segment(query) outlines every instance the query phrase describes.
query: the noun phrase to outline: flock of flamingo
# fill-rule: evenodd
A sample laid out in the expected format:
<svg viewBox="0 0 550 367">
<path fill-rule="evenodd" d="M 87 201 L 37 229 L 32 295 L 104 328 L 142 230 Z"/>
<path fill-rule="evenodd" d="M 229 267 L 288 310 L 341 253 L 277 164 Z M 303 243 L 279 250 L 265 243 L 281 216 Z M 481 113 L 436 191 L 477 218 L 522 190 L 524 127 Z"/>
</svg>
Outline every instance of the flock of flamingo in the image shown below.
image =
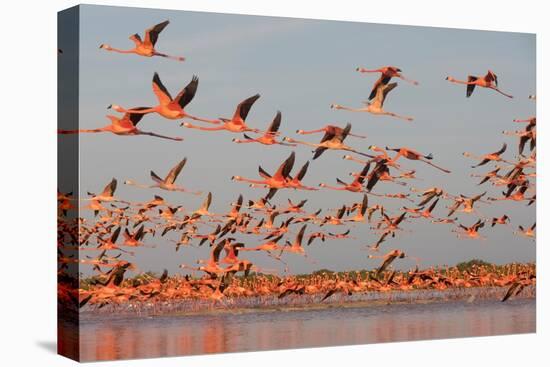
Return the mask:
<svg viewBox="0 0 550 367">
<path fill-rule="evenodd" d="M 146 114 L 157 114 L 167 119 L 179 121 L 181 127 L 209 132 L 224 131 L 241 135 L 231 140 L 236 144 L 278 145 L 295 149 L 301 146 L 314 149 L 312 158 L 298 166 L 294 150 L 271 172 L 259 166 L 257 179 L 235 175 L 230 179 L 267 192 L 258 198 L 247 200 L 240 194 L 225 212 L 214 213 L 209 210 L 214 195 L 176 183 L 188 160 L 183 157 L 164 177 L 150 170 L 151 183 L 140 183 L 127 178 L 123 183 L 138 189 L 178 192 L 204 196 L 204 204 L 192 211 L 173 205 L 157 193 L 149 202 L 129 202 L 115 195 L 119 180 L 113 178 L 100 193 L 91 193 L 85 198 L 58 191 L 58 228 L 59 292 L 60 300 L 82 307 L 86 305 L 99 307 L 136 302 L 162 302 L 182 300 L 212 300 L 217 303 L 241 297 L 271 297 L 277 299 L 308 294 L 323 302 L 339 292 L 343 298 L 355 293 L 482 287 L 507 287 L 503 302 L 536 282 L 534 265 L 480 266 L 461 271 L 456 268 L 432 268 L 420 270 L 417 261 L 416 268 L 406 271 L 393 270 L 392 264 L 406 257 L 416 259 L 398 248 L 384 250 L 385 244 L 404 234 L 403 225 L 419 222 L 450 226 L 450 232 L 462 239 L 482 240 L 494 226 L 510 226 L 510 217 L 504 213 L 500 217 L 488 218 L 478 212 L 477 207 L 503 201 L 529 206 L 536 202 L 536 117 L 513 120 L 526 127 L 501 133 L 518 139 L 517 152 L 504 157 L 510 150 L 505 142 L 499 150 L 483 154 L 463 153 L 464 157 L 477 163 L 471 167 L 487 167 L 487 172 L 470 174 L 480 180 L 478 185 L 503 191 L 497 196 L 489 196 L 486 189 L 474 196 L 451 193 L 440 187 L 417 189 L 410 184 L 416 177 L 416 170 L 404 165 L 413 161 L 427 165 L 444 176 L 451 171 L 433 162 L 434 157 L 407 147 L 370 146 L 362 148 L 359 142 L 367 137 L 353 132 L 351 123 L 344 126 L 327 125 L 311 131 L 296 129 L 296 135 L 324 134 L 318 143 L 281 135 L 282 113 L 277 112 L 271 124 L 265 129 L 251 127 L 246 118 L 261 94 L 248 97 L 237 105 L 232 117 L 212 119 L 192 115 L 185 111 L 196 95 L 199 80 L 196 75 L 174 98 L 155 72 L 151 86 L 157 99 L 156 106 L 127 108 L 114 104 L 108 107 L 121 114 L 107 116 L 111 123 L 103 127 L 77 130 L 58 130 L 58 134 L 98 133 L 107 132 L 122 136 L 143 135 L 178 141 L 184 138 L 141 130 L 138 126 Z M 355 239 L 351 233 L 356 226 L 368 226 L 377 236 L 376 242 L 364 245 L 370 253 L 365 259 L 380 259 L 380 265 L 365 273 L 351 271 L 338 275 L 327 272 L 304 276 L 288 275 L 287 256 L 300 256 L 309 261 L 307 248 L 325 243 L 335 246 L 339 239 Z M 207 246 L 211 248 L 209 257 L 194 264 L 181 264 L 187 275 L 163 273 L 159 278 L 143 273 L 140 278 L 124 278 L 127 271 L 139 271 L 131 259 L 140 247 L 150 247 L 170 232 L 178 234 L 179 240 L 168 240 L 177 252 L 189 246 Z M 399 78 L 417 87 L 419 83 L 404 76 L 400 68 L 388 66 L 376 69 L 357 68 L 357 72 L 380 74 L 363 108 L 353 108 L 332 103 L 332 109 L 383 115 L 410 122 L 414 118 L 386 111 L 383 103 L 398 84 L 391 79 Z M 334 154 L 344 152 L 343 159 L 357 163 L 357 170 L 350 173 L 350 182 L 337 178 L 335 186 L 324 183 L 304 183 L 309 166 L 324 154 Z M 357 193 L 357 199 L 338 208 L 307 210 L 307 199 L 298 202 L 284 200 L 276 206 L 274 198 L 289 190 L 298 191 L 336 190 Z M 161 32 L 170 22 L 165 21 L 146 30 L 143 40 L 137 33 L 129 37 L 135 44 L 134 49 L 122 50 L 103 44 L 99 47 L 106 51 L 135 54 L 146 57 L 164 57 L 181 61 L 186 59 L 158 52 L 155 46 Z M 496 73 L 489 71 L 485 76 L 468 76 L 465 81 L 447 77 L 448 82 L 466 85 L 466 97 L 471 97 L 476 87 L 490 89 L 511 98 L 499 89 Z M 96 274 L 84 287 L 71 287 L 67 269 L 70 264 L 90 265 Z M 245 257 L 249 251 L 264 254 L 275 263 L 284 265 L 285 274 L 261 268 Z M 535 241 L 535 224 L 520 223 L 514 233 Z M 383 205 L 382 198 L 406 202 L 398 212 L 392 212 Z M 379 189 L 390 183 L 409 190 L 391 195 Z M 92 211 L 95 219 L 91 220 L 69 214 L 79 209 Z M 463 214 L 464 222 L 458 220 L 457 213 Z M 355 138 L 355 144 L 345 142 Z"/>
</svg>

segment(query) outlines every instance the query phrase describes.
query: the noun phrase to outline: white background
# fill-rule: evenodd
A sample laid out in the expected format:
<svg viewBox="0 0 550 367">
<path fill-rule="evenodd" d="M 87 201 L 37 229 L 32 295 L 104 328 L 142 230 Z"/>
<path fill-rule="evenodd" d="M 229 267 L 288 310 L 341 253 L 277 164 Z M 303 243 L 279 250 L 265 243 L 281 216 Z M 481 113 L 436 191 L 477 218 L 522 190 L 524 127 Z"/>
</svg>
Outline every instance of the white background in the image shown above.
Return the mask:
<svg viewBox="0 0 550 367">
<path fill-rule="evenodd" d="M 1 71 L 0 88 L 2 95 L 0 130 L 1 169 L 0 213 L 1 217 L 0 262 L 0 361 L 5 365 L 63 366 L 77 364 L 55 354 L 56 324 L 56 254 L 55 250 L 56 130 L 56 12 L 78 3 L 63 0 L 35 1 L 2 1 Z M 96 4 L 134 6 L 203 11 L 358 21 L 537 33 L 537 59 L 539 139 L 538 146 L 539 163 L 537 185 L 541 188 L 546 186 L 548 170 L 543 161 L 547 153 L 544 89 L 549 75 L 544 73 L 543 64 L 548 65 L 549 13 L 544 1 L 418 1 L 396 0 L 375 2 L 337 0 L 325 4 L 319 1 L 256 0 L 132 1 L 111 0 L 92 2 Z M 331 366 L 345 363 L 366 365 L 375 363 L 437 366 L 492 365 L 536 366 L 549 363 L 544 360 L 549 344 L 548 255 L 545 226 L 549 218 L 544 213 L 548 197 L 544 190 L 538 190 L 537 259 L 538 276 L 537 315 L 537 335 L 530 335 L 463 339 L 312 349 L 101 363 L 100 366 L 159 366 L 194 365 L 207 366 L 257 364 L 272 366 L 281 364 Z"/>
</svg>

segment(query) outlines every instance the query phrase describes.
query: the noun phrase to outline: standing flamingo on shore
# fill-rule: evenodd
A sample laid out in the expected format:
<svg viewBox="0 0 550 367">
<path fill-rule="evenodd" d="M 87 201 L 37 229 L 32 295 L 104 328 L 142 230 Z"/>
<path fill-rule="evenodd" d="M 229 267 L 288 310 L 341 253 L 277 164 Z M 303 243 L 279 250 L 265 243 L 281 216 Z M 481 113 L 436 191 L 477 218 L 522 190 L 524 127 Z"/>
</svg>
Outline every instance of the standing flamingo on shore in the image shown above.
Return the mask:
<svg viewBox="0 0 550 367">
<path fill-rule="evenodd" d="M 68 130 L 58 129 L 58 134 L 96 133 L 109 132 L 111 133 L 122 136 L 147 135 L 170 140 L 179 141 L 184 139 L 180 137 L 170 137 L 151 132 L 142 131 L 136 127 L 140 120 L 143 118 L 144 114 L 140 113 L 134 113 L 126 112 L 121 119 L 112 115 L 106 115 L 111 120 L 111 124 L 95 129 L 88 129 Z M 137 107 L 132 110 L 139 111 L 149 109 L 149 107 Z"/>
<path fill-rule="evenodd" d="M 197 76 L 193 76 L 192 79 L 185 88 L 181 90 L 174 99 L 163 84 L 157 72 L 155 72 L 152 81 L 152 89 L 158 100 L 159 105 L 151 108 L 136 110 L 127 110 L 117 105 L 113 104 L 108 107 L 120 112 L 142 114 L 149 113 L 157 113 L 170 120 L 188 118 L 198 121 L 206 122 L 214 124 L 219 124 L 220 120 L 212 120 L 193 116 L 184 111 L 185 107 L 192 101 L 196 93 L 198 86 L 199 80 Z"/>
<path fill-rule="evenodd" d="M 513 96 L 505 93 L 498 89 L 498 79 L 496 74 L 490 70 L 489 70 L 485 76 L 483 77 L 468 75 L 468 80 L 464 81 L 458 80 L 450 76 L 445 79 L 453 83 L 467 85 L 466 97 L 470 97 L 475 89 L 475 86 L 492 89 L 505 96 L 509 98 L 513 98 Z"/>
<path fill-rule="evenodd" d="M 116 49 L 107 44 L 101 44 L 98 48 L 114 52 L 125 54 L 131 54 L 131 53 L 147 57 L 158 56 L 173 59 L 179 61 L 184 61 L 185 57 L 173 56 L 161 53 L 155 50 L 155 46 L 159 35 L 165 27 L 170 23 L 167 20 L 145 30 L 145 38 L 143 41 L 138 33 L 134 34 L 129 37 L 135 44 L 134 48 L 126 50 Z"/>
</svg>

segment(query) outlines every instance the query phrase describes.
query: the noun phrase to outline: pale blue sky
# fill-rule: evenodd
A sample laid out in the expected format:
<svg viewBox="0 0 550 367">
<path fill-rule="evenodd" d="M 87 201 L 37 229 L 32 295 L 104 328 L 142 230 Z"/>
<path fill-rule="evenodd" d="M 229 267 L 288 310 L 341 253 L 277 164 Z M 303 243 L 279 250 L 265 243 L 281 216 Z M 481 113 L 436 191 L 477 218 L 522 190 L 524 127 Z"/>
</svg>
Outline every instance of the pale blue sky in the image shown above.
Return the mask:
<svg viewBox="0 0 550 367">
<path fill-rule="evenodd" d="M 265 128 L 279 109 L 283 116 L 281 128 L 283 135 L 294 136 L 295 129 L 315 129 L 330 123 L 342 125 L 351 121 L 355 133 L 368 135 L 368 140 L 348 139 L 349 144 L 363 151 L 370 145 L 407 146 L 435 156 L 434 162 L 454 171 L 449 176 L 421 163 L 402 161 L 403 165 L 416 170 L 421 181 L 413 181 L 416 187 L 442 186 L 450 193 L 472 195 L 487 190 L 494 197 L 501 191 L 488 186 L 476 187 L 477 179 L 470 178 L 472 162 L 461 155 L 463 151 L 486 153 L 497 150 L 505 140 L 510 145 L 506 157 L 512 158 L 517 151 L 515 139 L 501 135 L 500 131 L 521 128 L 511 120 L 535 114 L 535 104 L 526 97 L 535 92 L 535 35 L 528 34 L 372 24 L 97 6 L 81 7 L 80 120 L 82 128 L 98 127 L 108 122 L 106 106 L 113 103 L 128 107 L 157 104 L 151 89 L 152 74 L 156 71 L 174 96 L 196 74 L 200 79 L 198 92 L 187 109 L 189 113 L 210 118 L 231 116 L 238 102 L 258 92 L 262 95 L 250 112 L 248 120 L 252 127 Z M 145 137 L 120 137 L 112 135 L 80 135 L 81 192 L 98 191 L 114 176 L 119 180 L 118 196 L 128 200 L 145 201 L 157 193 L 174 204 L 193 210 L 201 203 L 203 197 L 123 186 L 126 178 L 148 183 L 151 169 L 162 176 L 184 156 L 189 161 L 177 181 L 185 187 L 213 192 L 212 212 L 223 212 L 241 192 L 246 199 L 255 199 L 266 192 L 229 180 L 234 175 L 256 178 L 258 163 L 271 173 L 291 151 L 289 147 L 233 144 L 230 139 L 241 136 L 223 132 L 212 133 L 180 128 L 179 123 L 148 114 L 140 123 L 140 128 L 169 135 L 182 135 L 186 140 L 180 143 Z M 535 219 L 535 205 L 527 208 L 522 204 L 499 203 L 494 205 L 479 205 L 480 212 L 488 217 L 509 213 L 513 226 L 483 229 L 488 241 L 459 241 L 447 225 L 435 225 L 419 220 L 404 224 L 407 231 L 382 245 L 381 252 L 396 248 L 423 259 L 422 265 L 452 264 L 475 257 L 498 263 L 535 260 L 535 248 L 533 242 L 511 235 L 518 224 L 531 225 Z M 306 249 L 314 265 L 290 254 L 287 258 L 292 272 L 306 272 L 319 268 L 339 270 L 376 267 L 379 261 L 367 259 L 368 252 L 360 249 L 377 239 L 367 224 L 360 224 L 351 230 L 356 239 L 314 244 Z M 331 102 L 357 106 L 367 98 L 376 75 L 356 73 L 356 66 L 375 68 L 384 65 L 401 66 L 405 75 L 420 82 L 418 87 L 399 80 L 399 86 L 388 97 L 386 109 L 415 117 L 413 123 L 365 114 L 330 110 Z M 134 260 L 141 270 L 176 271 L 178 264 L 208 257 L 209 248 L 182 248 L 175 256 L 173 244 L 157 237 L 151 241 L 150 236 L 147 242 L 157 244 L 157 249 L 141 249 Z M 133 47 L 128 36 L 166 19 L 172 23 L 161 33 L 157 46 L 160 52 L 188 57 L 186 62 L 111 53 L 97 48 L 103 42 L 122 49 Z M 311 164 L 304 183 L 315 187 L 320 181 L 333 184 L 336 176 L 348 182 L 348 172 L 361 170 L 358 164 L 342 160 L 343 153 L 329 151 Z M 294 200 L 308 197 L 307 210 L 334 208 L 360 200 L 362 195 L 343 192 L 321 191 L 311 193 L 280 191 L 274 203 L 281 205 L 289 197 Z M 489 68 L 499 75 L 499 87 L 517 97 L 511 100 L 490 90 L 477 90 L 470 99 L 465 98 L 465 88 L 445 81 L 447 74 L 463 80 L 468 74 L 483 75 Z M 262 266 L 273 268 L 278 266 L 263 254 L 245 255 Z M 310 149 L 297 147 L 297 168 L 312 156 Z M 397 215 L 399 207 L 411 203 L 387 199 L 382 202 Z M 389 193 L 402 191 L 401 186 L 385 184 L 378 187 Z M 472 225 L 479 217 L 461 215 L 461 222 Z M 435 211 L 436 216 L 447 215 L 440 202 Z M 251 237 L 246 246 L 257 246 L 259 238 Z M 414 266 L 414 261 L 406 259 L 400 262 L 403 267 Z M 321 136 L 309 136 L 306 140 L 317 141 Z M 344 228 L 332 227 L 331 231 L 341 232 Z M 371 196 L 371 204 L 379 201 Z"/>
</svg>

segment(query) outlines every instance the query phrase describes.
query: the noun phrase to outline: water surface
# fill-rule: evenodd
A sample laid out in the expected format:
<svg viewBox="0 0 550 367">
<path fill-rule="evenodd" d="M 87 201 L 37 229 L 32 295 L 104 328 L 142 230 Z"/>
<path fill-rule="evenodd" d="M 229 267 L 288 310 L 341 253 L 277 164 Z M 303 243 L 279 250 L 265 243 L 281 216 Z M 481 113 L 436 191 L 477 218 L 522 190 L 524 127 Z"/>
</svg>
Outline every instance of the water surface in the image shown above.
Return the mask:
<svg viewBox="0 0 550 367">
<path fill-rule="evenodd" d="M 110 320 L 85 320 L 81 322 L 80 353 L 81 361 L 107 360 L 215 353 L 328 346 L 459 337 L 484 336 L 535 332 L 536 316 L 534 299 L 515 299 L 505 303 L 494 301 L 482 301 L 471 303 L 463 301 L 420 304 L 403 304 L 372 307 L 350 308 L 335 308 L 312 310 L 230 313 L 216 313 L 204 315 L 114 319 Z"/>
</svg>

